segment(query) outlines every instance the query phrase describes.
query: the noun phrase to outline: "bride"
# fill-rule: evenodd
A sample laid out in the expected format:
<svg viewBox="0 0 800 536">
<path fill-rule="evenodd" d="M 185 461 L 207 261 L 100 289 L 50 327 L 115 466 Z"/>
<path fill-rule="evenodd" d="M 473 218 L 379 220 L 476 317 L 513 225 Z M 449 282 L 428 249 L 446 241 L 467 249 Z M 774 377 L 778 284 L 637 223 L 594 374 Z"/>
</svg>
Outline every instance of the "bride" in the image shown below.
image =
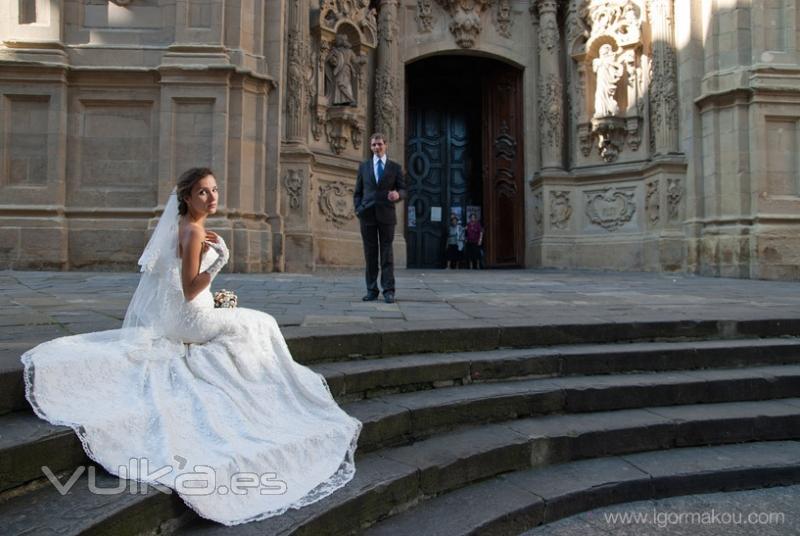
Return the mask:
<svg viewBox="0 0 800 536">
<path fill-rule="evenodd" d="M 354 453 L 362 424 L 339 409 L 321 376 L 293 361 L 275 320 L 265 313 L 246 309 L 215 309 L 209 285 L 228 260 L 229 252 L 222 237 L 204 228 L 207 217 L 216 212 L 218 196 L 216 181 L 210 169 L 193 168 L 182 174 L 139 261 L 142 274 L 121 329 L 60 338 L 38 346 L 21 356 L 25 369 L 26 395 L 37 416 L 54 424 L 72 426 L 90 457 L 112 474 L 175 490 L 198 515 L 230 526 L 262 519 L 313 503 L 345 485 L 355 476 Z"/>
</svg>

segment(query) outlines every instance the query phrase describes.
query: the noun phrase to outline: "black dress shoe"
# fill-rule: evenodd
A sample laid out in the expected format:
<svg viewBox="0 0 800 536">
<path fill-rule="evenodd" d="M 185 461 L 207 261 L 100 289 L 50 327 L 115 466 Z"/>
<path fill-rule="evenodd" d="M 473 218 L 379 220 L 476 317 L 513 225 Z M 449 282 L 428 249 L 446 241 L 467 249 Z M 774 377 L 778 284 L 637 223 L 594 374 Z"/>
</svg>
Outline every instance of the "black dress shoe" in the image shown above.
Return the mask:
<svg viewBox="0 0 800 536">
<path fill-rule="evenodd" d="M 395 301 L 395 296 L 394 292 L 388 292 L 384 293 L 384 301 L 389 304 L 394 303 Z"/>
<path fill-rule="evenodd" d="M 362 297 L 362 301 L 368 302 L 369 301 L 374 301 L 378 298 L 379 294 L 377 293 L 369 292 L 364 296 Z"/>
</svg>

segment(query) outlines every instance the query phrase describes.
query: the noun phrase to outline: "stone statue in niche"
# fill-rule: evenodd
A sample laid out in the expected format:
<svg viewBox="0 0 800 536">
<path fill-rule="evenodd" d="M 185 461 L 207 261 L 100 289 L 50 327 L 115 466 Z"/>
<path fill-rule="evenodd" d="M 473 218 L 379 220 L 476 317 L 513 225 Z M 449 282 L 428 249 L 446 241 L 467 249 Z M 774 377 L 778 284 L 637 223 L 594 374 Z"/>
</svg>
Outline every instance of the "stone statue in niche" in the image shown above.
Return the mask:
<svg viewBox="0 0 800 536">
<path fill-rule="evenodd" d="M 355 106 L 357 102 L 354 81 L 357 77 L 358 59 L 345 35 L 340 34 L 336 36 L 335 44 L 327 58 L 326 78 L 328 85 L 328 100 L 331 105 L 338 105 Z"/>
<path fill-rule="evenodd" d="M 618 60 L 611 45 L 607 43 L 601 46 L 599 50 L 599 56 L 591 62 L 593 70 L 596 75 L 595 108 L 594 117 L 599 118 L 619 115 L 619 105 L 615 96 L 617 84 L 621 78 L 624 72 L 623 65 Z"/>
</svg>

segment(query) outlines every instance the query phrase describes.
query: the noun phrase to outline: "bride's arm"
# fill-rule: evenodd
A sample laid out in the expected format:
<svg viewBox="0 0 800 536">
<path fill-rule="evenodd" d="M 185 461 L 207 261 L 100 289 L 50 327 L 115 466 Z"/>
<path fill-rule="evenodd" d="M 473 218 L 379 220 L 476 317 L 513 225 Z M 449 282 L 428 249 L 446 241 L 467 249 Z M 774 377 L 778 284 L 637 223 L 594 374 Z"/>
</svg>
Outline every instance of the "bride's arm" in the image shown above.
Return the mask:
<svg viewBox="0 0 800 536">
<path fill-rule="evenodd" d="M 199 227 L 195 225 L 188 225 L 181 235 L 182 256 L 181 275 L 182 286 L 185 299 L 190 302 L 193 299 L 202 291 L 210 285 L 212 277 L 208 272 L 200 272 L 200 266 L 203 243 L 205 236 L 204 231 Z"/>
</svg>

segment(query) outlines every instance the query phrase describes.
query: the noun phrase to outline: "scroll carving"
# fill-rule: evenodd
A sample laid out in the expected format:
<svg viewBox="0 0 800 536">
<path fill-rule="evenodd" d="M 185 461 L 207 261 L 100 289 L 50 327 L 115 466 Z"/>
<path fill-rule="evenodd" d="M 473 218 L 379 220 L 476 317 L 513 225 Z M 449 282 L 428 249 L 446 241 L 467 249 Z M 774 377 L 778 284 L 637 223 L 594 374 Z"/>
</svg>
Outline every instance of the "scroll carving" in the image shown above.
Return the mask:
<svg viewBox="0 0 800 536">
<path fill-rule="evenodd" d="M 608 188 L 602 191 L 586 192 L 586 214 L 592 224 L 597 225 L 610 232 L 614 232 L 627 223 L 631 221 L 636 210 L 634 199 L 634 192 L 630 189 L 622 189 Z"/>
<path fill-rule="evenodd" d="M 356 216 L 352 206 L 352 199 L 354 187 L 343 182 L 339 181 L 320 186 L 319 203 L 320 212 L 328 221 L 332 222 L 335 226 L 340 228 L 346 224 Z"/>
</svg>

